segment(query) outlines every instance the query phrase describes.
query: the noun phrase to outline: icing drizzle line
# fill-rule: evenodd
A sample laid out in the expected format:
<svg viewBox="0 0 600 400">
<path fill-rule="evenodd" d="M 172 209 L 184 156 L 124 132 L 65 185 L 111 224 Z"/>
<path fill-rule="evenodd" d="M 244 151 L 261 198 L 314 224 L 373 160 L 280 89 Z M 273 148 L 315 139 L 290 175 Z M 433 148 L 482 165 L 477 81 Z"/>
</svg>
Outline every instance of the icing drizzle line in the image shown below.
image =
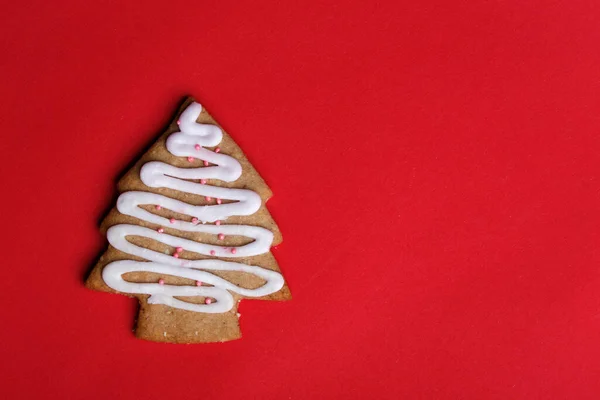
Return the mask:
<svg viewBox="0 0 600 400">
<path fill-rule="evenodd" d="M 166 141 L 166 148 L 173 156 L 202 159 L 207 166 L 198 168 L 181 168 L 157 161 L 148 162 L 141 167 L 140 176 L 143 183 L 152 188 L 167 188 L 204 197 L 230 200 L 233 202 L 196 206 L 156 193 L 133 191 L 121 193 L 117 201 L 117 210 L 123 214 L 132 216 L 147 222 L 183 231 L 213 234 L 221 238 L 228 235 L 243 236 L 254 240 L 242 246 L 230 247 L 208 244 L 166 234 L 162 228 L 157 231 L 139 225 L 121 224 L 110 227 L 107 232 L 108 241 L 114 248 L 149 261 L 143 262 L 127 260 L 112 262 L 103 269 L 102 276 L 108 286 L 123 293 L 140 294 L 149 294 L 148 304 L 162 304 L 190 311 L 213 313 L 224 313 L 233 307 L 234 301 L 229 291 L 249 297 L 258 297 L 274 293 L 283 287 L 283 277 L 277 272 L 256 266 L 214 259 L 192 260 L 179 259 L 178 250 L 176 257 L 141 247 L 127 240 L 127 236 L 142 236 L 178 248 L 205 255 L 235 258 L 258 255 L 268 252 L 273 240 L 273 233 L 265 228 L 246 225 L 220 225 L 220 221 L 234 215 L 252 215 L 260 208 L 262 201 L 259 195 L 251 190 L 219 187 L 206 184 L 206 178 L 230 182 L 237 180 L 242 175 L 242 167 L 236 159 L 230 156 L 203 148 L 215 146 L 221 142 L 223 133 L 217 125 L 196 123 L 203 106 L 194 102 L 185 109 L 178 122 L 180 131 L 171 134 Z M 149 272 L 186 278 L 213 285 L 212 287 L 200 286 L 179 286 L 160 283 L 137 283 L 124 280 L 123 275 L 130 272 Z M 265 281 L 263 285 L 254 289 L 242 288 L 210 272 L 209 271 L 234 271 L 251 274 Z M 157 209 L 164 208 L 192 217 L 192 222 L 170 219 L 146 211 L 140 205 L 155 205 Z M 191 303 L 176 298 L 174 296 L 215 298 L 216 302 L 208 301 L 204 304 Z M 193 178 L 202 183 L 190 182 Z M 215 225 L 205 224 L 216 221 Z"/>
</svg>

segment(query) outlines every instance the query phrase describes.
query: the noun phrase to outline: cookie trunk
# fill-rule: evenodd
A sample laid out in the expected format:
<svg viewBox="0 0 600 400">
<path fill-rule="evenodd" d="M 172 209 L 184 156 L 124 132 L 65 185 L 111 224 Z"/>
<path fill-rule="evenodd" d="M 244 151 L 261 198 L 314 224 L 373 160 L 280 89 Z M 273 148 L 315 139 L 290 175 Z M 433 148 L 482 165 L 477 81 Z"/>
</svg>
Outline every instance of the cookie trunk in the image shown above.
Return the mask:
<svg viewBox="0 0 600 400">
<path fill-rule="evenodd" d="M 241 338 L 241 334 L 239 326 L 239 318 L 237 314 L 237 301 L 232 309 L 225 313 L 206 314 L 182 310 L 163 305 L 148 304 L 142 300 L 140 307 L 135 333 L 137 338 L 157 342 L 184 343 L 204 343 L 229 341 Z"/>
</svg>

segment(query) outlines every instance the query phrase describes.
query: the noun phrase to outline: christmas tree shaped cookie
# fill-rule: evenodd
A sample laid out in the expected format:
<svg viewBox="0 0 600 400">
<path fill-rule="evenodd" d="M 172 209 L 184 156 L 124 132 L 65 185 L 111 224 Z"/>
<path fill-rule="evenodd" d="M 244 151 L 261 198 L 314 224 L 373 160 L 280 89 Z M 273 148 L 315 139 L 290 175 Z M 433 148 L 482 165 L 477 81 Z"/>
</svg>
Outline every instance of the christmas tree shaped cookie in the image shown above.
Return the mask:
<svg viewBox="0 0 600 400">
<path fill-rule="evenodd" d="M 238 303 L 241 298 L 285 300 L 291 297 L 270 247 L 282 241 L 280 231 L 265 206 L 272 193 L 237 145 L 201 105 L 189 98 L 167 130 L 118 183 L 119 196 L 116 205 L 102 222 L 101 230 L 106 233 L 109 245 L 88 277 L 86 285 L 92 289 L 134 296 L 139 300 L 140 308 L 135 331 L 137 337 L 151 341 L 182 343 L 220 342 L 240 338 Z"/>
</svg>

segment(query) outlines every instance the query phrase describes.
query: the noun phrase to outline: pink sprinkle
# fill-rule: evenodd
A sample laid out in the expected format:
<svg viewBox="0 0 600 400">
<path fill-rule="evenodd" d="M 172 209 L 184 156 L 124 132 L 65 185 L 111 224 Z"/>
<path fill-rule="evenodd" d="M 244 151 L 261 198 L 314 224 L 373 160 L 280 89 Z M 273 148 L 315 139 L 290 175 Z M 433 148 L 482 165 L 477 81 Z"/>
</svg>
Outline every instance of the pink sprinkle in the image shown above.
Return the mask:
<svg viewBox="0 0 600 400">
<path fill-rule="evenodd" d="M 156 205 L 156 210 L 161 210 L 162 207 L 160 205 Z"/>
<path fill-rule="evenodd" d="M 175 219 L 173 218 L 172 218 L 169 220 L 171 224 L 175 223 Z"/>
<path fill-rule="evenodd" d="M 215 153 L 219 153 L 221 151 L 220 147 L 216 147 L 218 148 L 215 148 Z"/>
<path fill-rule="evenodd" d="M 231 248 L 231 252 L 232 254 L 236 254 L 236 250 L 237 252 L 236 248 Z"/>
<path fill-rule="evenodd" d="M 163 279 L 159 279 L 158 283 L 161 285 L 164 285 L 164 280 Z"/>
<path fill-rule="evenodd" d="M 225 236 L 225 235 L 221 233 L 219 234 L 218 235 L 219 240 L 224 240 Z"/>
<path fill-rule="evenodd" d="M 212 198 L 208 196 L 204 198 L 207 200 L 205 201 L 211 201 L 212 199 Z"/>
<path fill-rule="evenodd" d="M 164 229 L 162 228 L 158 228 L 157 231 L 159 233 L 163 233 L 164 231 Z"/>
<path fill-rule="evenodd" d="M 222 221 L 219 220 L 215 221 L 215 225 L 219 226 L 220 224 L 221 226 L 221 222 Z"/>
<path fill-rule="evenodd" d="M 222 204 L 222 200 L 218 198 L 217 201 L 216 199 L 217 204 Z"/>
<path fill-rule="evenodd" d="M 180 125 L 181 123 L 181 122 L 179 119 L 177 122 L 177 125 Z"/>
<path fill-rule="evenodd" d="M 187 157 L 187 159 L 189 162 L 193 162 L 194 160 L 194 158 L 192 157 Z"/>
<path fill-rule="evenodd" d="M 181 247 L 177 247 L 176 250 L 177 253 L 181 253 L 183 250 L 183 248 Z"/>
<path fill-rule="evenodd" d="M 202 282 L 200 281 L 196 281 L 196 286 L 201 286 L 202 284 Z"/>
<path fill-rule="evenodd" d="M 206 184 L 207 183 L 206 179 L 201 179 L 200 182 L 202 184 Z"/>
<path fill-rule="evenodd" d="M 208 298 L 206 299 L 205 300 L 205 304 L 210 304 L 212 303 L 212 299 Z"/>
<path fill-rule="evenodd" d="M 204 166 L 208 166 L 209 164 L 209 162 L 205 160 L 204 161 Z"/>
<path fill-rule="evenodd" d="M 179 258 L 179 253 L 174 253 L 173 256 L 175 258 Z"/>
<path fill-rule="evenodd" d="M 211 250 L 210 253 L 210 255 L 214 256 L 216 254 L 215 250 Z"/>
<path fill-rule="evenodd" d="M 198 221 L 198 218 L 194 217 L 193 219 L 192 217 L 192 223 L 194 223 L 194 224 L 198 223 L 199 219 Z"/>
<path fill-rule="evenodd" d="M 202 147 L 198 144 L 197 144 L 194 146 L 196 150 L 200 150 L 201 148 Z"/>
</svg>

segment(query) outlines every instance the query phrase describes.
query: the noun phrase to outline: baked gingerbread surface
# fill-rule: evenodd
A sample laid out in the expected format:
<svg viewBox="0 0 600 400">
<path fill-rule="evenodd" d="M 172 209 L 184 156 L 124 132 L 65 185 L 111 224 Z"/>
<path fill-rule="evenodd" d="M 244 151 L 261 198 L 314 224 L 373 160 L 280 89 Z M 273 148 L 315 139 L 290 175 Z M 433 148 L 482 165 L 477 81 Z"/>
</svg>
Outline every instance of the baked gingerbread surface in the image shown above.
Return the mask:
<svg viewBox="0 0 600 400">
<path fill-rule="evenodd" d="M 280 273 L 278 263 L 269 249 L 282 241 L 281 232 L 265 206 L 272 192 L 239 147 L 200 104 L 188 97 L 164 133 L 118 182 L 119 197 L 115 206 L 101 223 L 101 230 L 108 235 L 109 244 L 86 280 L 86 286 L 91 289 L 136 297 L 140 305 L 135 331 L 137 338 L 160 342 L 183 343 L 221 342 L 240 338 L 238 304 L 241 299 L 286 300 L 291 298 L 289 289 Z"/>
</svg>

